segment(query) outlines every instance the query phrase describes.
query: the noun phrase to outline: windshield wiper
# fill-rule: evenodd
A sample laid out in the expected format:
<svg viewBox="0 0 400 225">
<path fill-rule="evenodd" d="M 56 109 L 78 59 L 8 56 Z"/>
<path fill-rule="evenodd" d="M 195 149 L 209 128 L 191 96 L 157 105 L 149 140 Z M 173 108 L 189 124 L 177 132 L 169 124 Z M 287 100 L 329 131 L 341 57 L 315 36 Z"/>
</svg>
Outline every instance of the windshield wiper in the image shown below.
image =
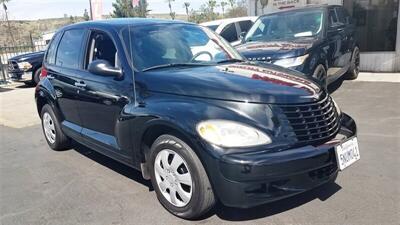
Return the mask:
<svg viewBox="0 0 400 225">
<path fill-rule="evenodd" d="M 173 67 L 190 66 L 206 66 L 209 64 L 192 63 L 169 63 L 171 64 L 166 64 L 158 65 L 146 68 L 141 71 L 143 72 L 156 69 L 165 68 Z"/>
<path fill-rule="evenodd" d="M 232 62 L 244 62 L 245 60 L 233 58 L 229 59 L 223 60 L 217 62 L 217 64 L 227 63 Z"/>
</svg>

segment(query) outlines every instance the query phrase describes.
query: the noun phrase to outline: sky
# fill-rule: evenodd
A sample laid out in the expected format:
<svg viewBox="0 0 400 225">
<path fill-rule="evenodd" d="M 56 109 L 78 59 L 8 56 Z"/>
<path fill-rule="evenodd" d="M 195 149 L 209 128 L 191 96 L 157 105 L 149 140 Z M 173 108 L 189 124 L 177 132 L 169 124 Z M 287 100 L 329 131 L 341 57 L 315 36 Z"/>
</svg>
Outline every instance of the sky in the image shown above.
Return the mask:
<svg viewBox="0 0 400 225">
<path fill-rule="evenodd" d="M 76 16 L 82 16 L 85 8 L 89 10 L 89 0 L 10 0 L 7 4 L 10 20 L 32 20 L 50 18 L 63 17 L 64 14 Z M 183 3 L 187 1 L 191 4 L 190 8 L 197 9 L 207 1 L 205 0 L 175 0 L 172 4 L 173 10 L 178 14 L 186 14 L 184 6 L 183 8 Z M 169 10 L 167 0 L 147 0 L 149 5 L 148 9 L 153 11 L 150 13 L 169 13 Z M 112 3 L 116 0 L 103 0 L 103 14 L 109 14 L 112 10 Z"/>
</svg>

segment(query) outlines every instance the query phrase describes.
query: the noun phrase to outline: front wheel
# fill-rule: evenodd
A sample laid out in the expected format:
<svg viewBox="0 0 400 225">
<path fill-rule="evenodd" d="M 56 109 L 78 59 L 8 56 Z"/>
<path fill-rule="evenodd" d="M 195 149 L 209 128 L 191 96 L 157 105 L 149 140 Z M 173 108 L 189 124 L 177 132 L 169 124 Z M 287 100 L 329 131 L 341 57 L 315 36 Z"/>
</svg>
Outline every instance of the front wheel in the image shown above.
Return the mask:
<svg viewBox="0 0 400 225">
<path fill-rule="evenodd" d="M 359 73 L 360 63 L 360 52 L 358 47 L 355 47 L 353 51 L 351 63 L 350 67 L 346 75 L 346 78 L 352 80 L 358 79 L 357 78 Z"/>
<path fill-rule="evenodd" d="M 327 85 L 327 73 L 325 67 L 321 64 L 318 64 L 314 70 L 313 75 L 312 73 L 313 78 L 317 79 L 326 89 Z"/>
<path fill-rule="evenodd" d="M 34 70 L 32 80 L 35 86 L 36 85 L 38 84 L 40 80 L 41 68 L 37 69 L 35 72 Z"/>
<path fill-rule="evenodd" d="M 152 184 L 160 202 L 168 211 L 177 216 L 188 219 L 192 219 L 197 218 L 209 211 L 215 204 L 215 199 L 213 191 L 207 175 L 199 159 L 193 150 L 182 140 L 172 135 L 162 135 L 156 139 L 151 148 L 149 163 Z"/>
</svg>

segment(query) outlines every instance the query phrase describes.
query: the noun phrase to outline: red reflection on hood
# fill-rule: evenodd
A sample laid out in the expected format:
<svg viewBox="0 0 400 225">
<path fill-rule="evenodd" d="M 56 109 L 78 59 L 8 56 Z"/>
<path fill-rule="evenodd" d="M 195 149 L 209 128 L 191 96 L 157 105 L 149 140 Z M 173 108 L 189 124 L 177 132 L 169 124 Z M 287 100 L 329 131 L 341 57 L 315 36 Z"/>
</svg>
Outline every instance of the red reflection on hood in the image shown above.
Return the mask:
<svg viewBox="0 0 400 225">
<path fill-rule="evenodd" d="M 320 92 L 319 86 L 312 82 L 304 78 L 278 71 L 257 66 L 247 65 L 229 65 L 228 68 L 232 72 L 236 74 L 247 76 L 252 79 L 261 80 L 281 85 L 290 87 L 294 87 L 305 90 L 313 96 Z"/>
</svg>

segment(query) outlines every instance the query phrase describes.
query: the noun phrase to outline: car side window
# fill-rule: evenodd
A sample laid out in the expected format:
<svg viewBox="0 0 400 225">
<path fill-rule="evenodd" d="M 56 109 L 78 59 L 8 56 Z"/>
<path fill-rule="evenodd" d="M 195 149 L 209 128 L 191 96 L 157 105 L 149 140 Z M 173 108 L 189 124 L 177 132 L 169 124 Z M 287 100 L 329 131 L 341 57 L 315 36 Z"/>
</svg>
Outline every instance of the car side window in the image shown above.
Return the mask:
<svg viewBox="0 0 400 225">
<path fill-rule="evenodd" d="M 46 56 L 46 60 L 45 58 L 46 63 L 51 64 L 55 64 L 55 59 L 57 47 L 60 36 L 60 33 L 56 33 L 52 39 L 49 45 L 48 50 Z"/>
<path fill-rule="evenodd" d="M 99 31 L 95 31 L 91 34 L 89 43 L 88 52 L 86 55 L 86 69 L 90 63 L 95 60 L 103 60 L 108 61 L 111 66 L 115 67 L 119 67 L 119 64 L 117 54 L 117 50 L 112 40 L 109 36 L 109 35 L 103 32 Z"/>
<path fill-rule="evenodd" d="M 56 60 L 56 65 L 60 66 L 74 69 L 78 69 L 80 64 L 79 57 L 80 56 L 82 43 L 85 36 L 85 30 L 81 29 L 72 29 L 74 30 L 69 30 L 65 31 L 63 36 L 62 37 L 57 51 Z"/>
<path fill-rule="evenodd" d="M 345 9 L 340 7 L 341 8 L 336 8 L 337 18 L 338 16 L 338 21 L 342 23 L 347 25 L 351 23 L 351 19 L 350 16 Z"/>
<path fill-rule="evenodd" d="M 249 29 L 250 29 L 253 24 L 254 23 L 250 20 L 245 20 L 247 21 L 240 21 L 239 24 L 241 31 L 241 32 L 245 32 L 247 33 Z"/>
<path fill-rule="evenodd" d="M 230 23 L 232 24 L 229 24 L 224 28 L 220 34 L 223 38 L 229 42 L 237 41 L 239 39 L 238 37 L 236 28 L 235 23 Z"/>
<path fill-rule="evenodd" d="M 338 20 L 335 9 L 331 8 L 333 9 L 329 9 L 328 19 L 329 21 L 329 27 L 333 27 L 336 23 L 337 25 Z"/>
</svg>

